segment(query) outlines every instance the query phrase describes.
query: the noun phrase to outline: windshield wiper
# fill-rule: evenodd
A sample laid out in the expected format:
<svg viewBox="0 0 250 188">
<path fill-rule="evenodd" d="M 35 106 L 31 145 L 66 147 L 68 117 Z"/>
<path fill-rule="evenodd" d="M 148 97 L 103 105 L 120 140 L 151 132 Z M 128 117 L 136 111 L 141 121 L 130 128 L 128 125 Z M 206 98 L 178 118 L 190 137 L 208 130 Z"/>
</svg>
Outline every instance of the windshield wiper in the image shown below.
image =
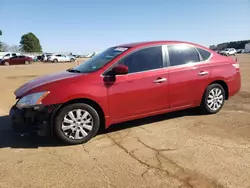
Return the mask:
<svg viewBox="0 0 250 188">
<path fill-rule="evenodd" d="M 81 71 L 71 68 L 66 70 L 69 72 L 77 73 L 81 73 Z"/>
</svg>

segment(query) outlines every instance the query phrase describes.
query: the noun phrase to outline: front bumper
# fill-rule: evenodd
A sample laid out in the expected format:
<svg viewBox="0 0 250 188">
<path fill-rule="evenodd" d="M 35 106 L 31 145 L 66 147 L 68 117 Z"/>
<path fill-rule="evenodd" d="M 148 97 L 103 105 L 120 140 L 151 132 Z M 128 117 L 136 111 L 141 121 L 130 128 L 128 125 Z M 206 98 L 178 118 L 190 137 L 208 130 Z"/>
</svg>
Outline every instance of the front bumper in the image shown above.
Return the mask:
<svg viewBox="0 0 250 188">
<path fill-rule="evenodd" d="M 48 136 L 52 135 L 53 131 L 52 129 L 53 115 L 56 110 L 58 106 L 59 105 L 43 106 L 39 106 L 30 108 L 18 109 L 14 104 L 11 109 L 9 113 L 11 120 L 12 124 L 12 128 L 15 133 L 22 134 L 29 134 L 33 133 L 37 134 L 41 136 Z"/>
</svg>

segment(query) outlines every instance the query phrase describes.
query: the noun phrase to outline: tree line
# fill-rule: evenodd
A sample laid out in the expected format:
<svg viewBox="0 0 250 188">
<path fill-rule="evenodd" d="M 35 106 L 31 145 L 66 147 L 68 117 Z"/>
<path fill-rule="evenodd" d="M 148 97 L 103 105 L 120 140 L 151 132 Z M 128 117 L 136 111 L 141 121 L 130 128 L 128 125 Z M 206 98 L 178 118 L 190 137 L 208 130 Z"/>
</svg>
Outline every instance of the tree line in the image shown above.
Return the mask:
<svg viewBox="0 0 250 188">
<path fill-rule="evenodd" d="M 31 32 L 28 33 L 23 35 L 20 40 L 20 45 L 15 45 L 9 46 L 7 43 L 0 41 L 0 52 L 12 51 L 15 52 L 42 52 L 42 48 L 40 42 L 40 41 L 36 36 L 36 35 Z M 1 29 L 0 32 L 0 36 L 4 34 L 3 33 Z"/>
<path fill-rule="evenodd" d="M 233 41 L 229 42 L 221 43 L 217 45 L 210 45 L 209 48 L 213 50 L 219 51 L 224 49 L 227 48 L 243 49 L 245 49 L 245 44 L 250 43 L 250 40 L 243 40 L 239 41 Z"/>
</svg>

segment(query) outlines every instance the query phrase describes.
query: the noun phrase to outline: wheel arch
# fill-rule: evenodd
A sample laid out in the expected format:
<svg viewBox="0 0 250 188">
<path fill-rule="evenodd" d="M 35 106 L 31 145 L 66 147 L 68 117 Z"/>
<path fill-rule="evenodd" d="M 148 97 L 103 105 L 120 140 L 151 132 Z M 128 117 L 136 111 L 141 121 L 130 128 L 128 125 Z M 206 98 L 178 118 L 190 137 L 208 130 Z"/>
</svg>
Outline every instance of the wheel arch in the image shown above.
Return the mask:
<svg viewBox="0 0 250 188">
<path fill-rule="evenodd" d="M 229 91 L 228 86 L 226 82 L 222 80 L 215 80 L 211 82 L 211 84 L 210 82 L 206 88 L 210 85 L 213 84 L 218 84 L 222 86 L 225 92 L 225 100 L 228 100 L 229 96 Z M 206 91 L 206 89 L 203 94 L 203 97 L 204 95 Z"/>
<path fill-rule="evenodd" d="M 86 98 L 75 98 L 77 99 L 72 99 L 58 106 L 54 111 L 51 117 L 51 133 L 54 134 L 54 126 L 53 126 L 56 116 L 62 108 L 68 105 L 76 103 L 84 103 L 89 105 L 95 109 L 100 117 L 100 130 L 104 130 L 106 126 L 105 121 L 105 115 L 103 110 L 99 104 L 93 100 Z"/>
</svg>

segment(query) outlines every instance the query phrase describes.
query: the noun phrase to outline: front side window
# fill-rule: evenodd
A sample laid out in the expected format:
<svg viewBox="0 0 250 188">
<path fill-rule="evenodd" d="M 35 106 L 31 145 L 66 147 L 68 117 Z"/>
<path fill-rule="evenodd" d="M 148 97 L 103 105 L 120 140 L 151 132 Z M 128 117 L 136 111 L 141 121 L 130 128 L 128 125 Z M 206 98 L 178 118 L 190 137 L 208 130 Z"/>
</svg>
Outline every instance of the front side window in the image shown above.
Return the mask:
<svg viewBox="0 0 250 188">
<path fill-rule="evenodd" d="M 169 46 L 168 47 L 168 52 L 169 56 L 170 66 L 184 65 L 184 64 L 196 62 L 200 62 L 200 58 L 198 53 L 194 47 L 182 45 L 171 45 Z"/>
<path fill-rule="evenodd" d="M 58 54 L 54 56 L 58 57 L 62 57 L 61 56 L 60 54 Z"/>
<path fill-rule="evenodd" d="M 127 66 L 130 74 L 131 73 L 140 72 L 149 70 L 158 69 L 163 67 L 162 51 L 162 47 L 161 46 L 157 46 L 155 47 L 151 47 L 139 50 L 129 55 L 120 61 L 118 64 L 122 64 Z"/>
<path fill-rule="evenodd" d="M 130 48 L 124 47 L 111 47 L 100 53 L 94 56 L 88 60 L 76 67 L 71 70 L 73 73 L 73 71 L 83 73 L 87 73 L 94 72 L 98 70 L 104 66 L 112 60 L 129 49 Z"/>
</svg>

